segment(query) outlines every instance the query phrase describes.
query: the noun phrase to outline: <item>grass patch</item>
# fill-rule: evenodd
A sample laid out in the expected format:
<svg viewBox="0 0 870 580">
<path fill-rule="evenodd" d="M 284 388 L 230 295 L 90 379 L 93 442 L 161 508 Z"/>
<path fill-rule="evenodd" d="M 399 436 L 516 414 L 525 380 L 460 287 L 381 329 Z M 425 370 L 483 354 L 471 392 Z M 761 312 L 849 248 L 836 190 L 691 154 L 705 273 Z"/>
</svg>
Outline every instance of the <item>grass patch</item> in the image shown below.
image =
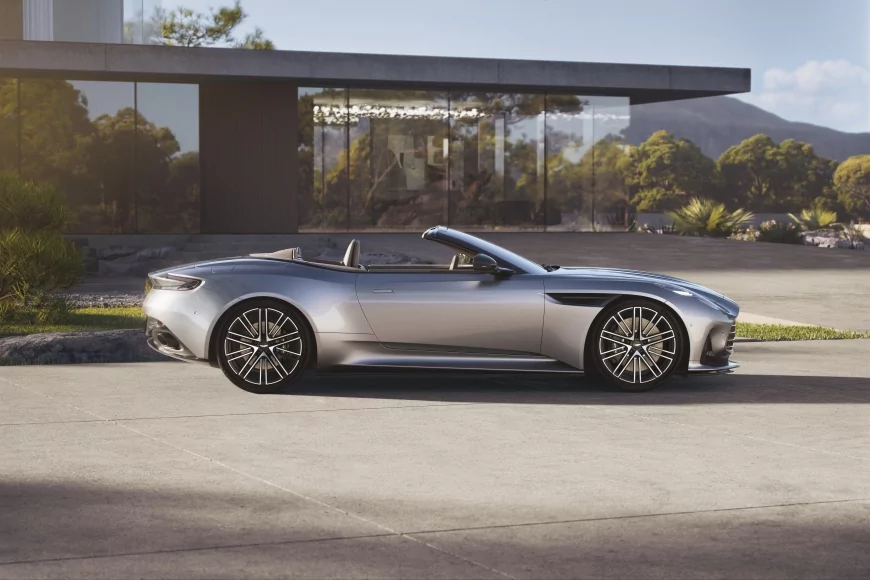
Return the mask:
<svg viewBox="0 0 870 580">
<path fill-rule="evenodd" d="M 110 307 L 106 308 L 83 308 L 73 310 L 67 322 L 59 325 L 16 324 L 6 324 L 0 323 L 0 337 L 7 336 L 54 332 L 91 331 L 126 329 L 144 329 L 145 318 L 141 307 Z"/>
<path fill-rule="evenodd" d="M 745 323 L 737 321 L 736 336 L 740 338 L 754 339 L 768 341 L 792 341 L 815 340 L 862 339 L 870 339 L 870 332 L 848 331 L 843 331 L 817 326 L 800 326 L 769 324 Z"/>
</svg>

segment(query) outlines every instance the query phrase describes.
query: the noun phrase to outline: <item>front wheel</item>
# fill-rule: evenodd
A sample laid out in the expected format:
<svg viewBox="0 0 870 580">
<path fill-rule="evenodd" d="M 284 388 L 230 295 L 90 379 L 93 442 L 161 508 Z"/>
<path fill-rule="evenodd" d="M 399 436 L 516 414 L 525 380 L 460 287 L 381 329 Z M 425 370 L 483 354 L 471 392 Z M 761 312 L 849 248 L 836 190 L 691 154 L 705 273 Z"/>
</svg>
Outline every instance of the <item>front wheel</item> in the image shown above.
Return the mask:
<svg viewBox="0 0 870 580">
<path fill-rule="evenodd" d="M 620 390 L 631 392 L 642 392 L 654 389 L 670 377 L 676 369 L 686 346 L 676 316 L 664 305 L 648 300 L 638 299 L 622 302 L 610 307 L 602 314 L 590 330 L 590 347 L 587 352 L 594 374 Z"/>
<path fill-rule="evenodd" d="M 312 339 L 307 327 L 295 309 L 279 301 L 266 299 L 247 302 L 232 308 L 228 313 L 218 335 L 218 363 L 225 376 L 239 388 L 256 394 L 271 394 L 283 392 L 296 380 L 305 369 L 309 355 L 313 350 Z"/>
</svg>

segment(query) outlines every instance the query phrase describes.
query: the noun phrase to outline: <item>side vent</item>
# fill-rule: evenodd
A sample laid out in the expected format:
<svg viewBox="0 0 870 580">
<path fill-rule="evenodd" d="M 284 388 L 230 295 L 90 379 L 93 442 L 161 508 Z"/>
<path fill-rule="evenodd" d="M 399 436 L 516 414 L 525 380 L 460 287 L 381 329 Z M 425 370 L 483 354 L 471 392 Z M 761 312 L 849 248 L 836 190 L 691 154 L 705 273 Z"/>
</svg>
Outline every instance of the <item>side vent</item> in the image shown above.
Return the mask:
<svg viewBox="0 0 870 580">
<path fill-rule="evenodd" d="M 612 294 L 588 293 L 547 293 L 547 297 L 556 302 L 562 304 L 574 306 L 595 307 L 602 307 L 612 300 L 618 297 L 618 295 Z"/>
</svg>

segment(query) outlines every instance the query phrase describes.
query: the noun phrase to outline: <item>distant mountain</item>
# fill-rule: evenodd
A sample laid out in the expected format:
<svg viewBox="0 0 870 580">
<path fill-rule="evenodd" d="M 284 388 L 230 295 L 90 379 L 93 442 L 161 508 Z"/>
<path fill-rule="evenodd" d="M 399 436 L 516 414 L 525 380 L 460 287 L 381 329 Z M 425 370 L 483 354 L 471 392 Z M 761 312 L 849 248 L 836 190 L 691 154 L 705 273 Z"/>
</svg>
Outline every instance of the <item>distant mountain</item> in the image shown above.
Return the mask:
<svg viewBox="0 0 870 580">
<path fill-rule="evenodd" d="M 854 155 L 870 154 L 870 133 L 847 133 L 828 128 L 805 123 L 790 122 L 760 108 L 731 97 L 711 97 L 707 98 L 633 106 L 631 110 L 631 124 L 627 134 L 630 144 L 639 145 L 657 130 L 666 130 L 678 137 L 690 139 L 700 147 L 706 155 L 716 159 L 727 149 L 756 134 L 765 133 L 777 142 L 790 138 L 811 144 L 819 155 L 840 161 Z"/>
</svg>

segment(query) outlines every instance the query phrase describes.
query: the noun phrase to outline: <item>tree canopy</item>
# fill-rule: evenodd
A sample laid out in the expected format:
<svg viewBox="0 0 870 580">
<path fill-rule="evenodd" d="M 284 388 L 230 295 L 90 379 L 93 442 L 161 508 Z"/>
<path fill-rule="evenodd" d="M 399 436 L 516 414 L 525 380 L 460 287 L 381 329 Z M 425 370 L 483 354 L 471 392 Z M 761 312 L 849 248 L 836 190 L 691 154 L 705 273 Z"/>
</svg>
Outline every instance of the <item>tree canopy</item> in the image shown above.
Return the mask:
<svg viewBox="0 0 870 580">
<path fill-rule="evenodd" d="M 715 162 L 704 155 L 698 146 L 686 139 L 678 139 L 668 131 L 657 131 L 645 142 L 631 151 L 630 160 L 630 167 L 626 175 L 627 184 L 633 192 L 633 202 L 639 211 L 660 211 L 680 207 L 689 199 L 695 197 L 715 197 L 720 188 L 720 175 Z"/>
<path fill-rule="evenodd" d="M 158 9 L 156 18 L 160 34 L 159 40 L 165 45 L 172 46 L 192 47 L 225 46 L 255 50 L 274 50 L 274 43 L 266 38 L 263 31 L 258 27 L 240 39 L 234 35 L 235 31 L 248 17 L 239 0 L 235 0 L 233 5 L 210 9 L 208 14 L 197 12 L 189 8 L 179 7 L 169 11 Z"/>
<path fill-rule="evenodd" d="M 825 196 L 826 190 L 830 185 L 837 165 L 835 161 L 819 157 L 810 145 L 789 139 L 778 144 L 767 135 L 759 134 L 728 149 L 719 159 L 719 166 L 723 176 L 725 190 L 734 206 L 748 206 L 758 211 L 797 211 L 812 204 L 815 199 Z"/>
<path fill-rule="evenodd" d="M 840 165 L 834 174 L 833 181 L 839 200 L 847 210 L 863 218 L 870 218 L 870 154 L 850 157 Z"/>
</svg>

